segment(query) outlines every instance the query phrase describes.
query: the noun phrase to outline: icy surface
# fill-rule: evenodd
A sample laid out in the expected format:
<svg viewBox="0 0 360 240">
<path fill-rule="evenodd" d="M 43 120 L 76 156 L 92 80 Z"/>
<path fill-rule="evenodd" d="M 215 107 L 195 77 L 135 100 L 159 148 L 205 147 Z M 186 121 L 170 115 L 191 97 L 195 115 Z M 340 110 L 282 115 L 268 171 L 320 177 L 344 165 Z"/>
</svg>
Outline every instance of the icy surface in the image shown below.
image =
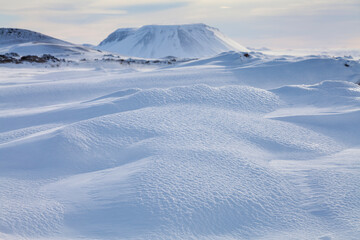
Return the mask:
<svg viewBox="0 0 360 240">
<path fill-rule="evenodd" d="M 77 66 L 57 68 L 14 66 L 1 66 L 0 72 L 0 239 L 335 239 L 356 239 L 360 234 L 360 131 L 358 126 L 360 117 L 360 88 L 356 83 L 360 78 L 359 62 L 346 59 L 317 56 L 300 57 L 264 55 L 260 53 L 227 52 L 211 57 L 167 67 L 111 66 L 81 68 Z"/>
<path fill-rule="evenodd" d="M 247 51 L 247 49 L 224 35 L 218 29 L 202 24 L 189 24 L 187 25 L 149 25 L 138 28 L 123 28 L 115 31 L 99 44 L 98 48 L 104 50 L 130 56 L 149 58 L 161 58 L 169 56 L 173 56 L 181 58 L 195 58 L 208 56 L 212 56 L 219 53 L 232 50 L 239 51 Z"/>
</svg>

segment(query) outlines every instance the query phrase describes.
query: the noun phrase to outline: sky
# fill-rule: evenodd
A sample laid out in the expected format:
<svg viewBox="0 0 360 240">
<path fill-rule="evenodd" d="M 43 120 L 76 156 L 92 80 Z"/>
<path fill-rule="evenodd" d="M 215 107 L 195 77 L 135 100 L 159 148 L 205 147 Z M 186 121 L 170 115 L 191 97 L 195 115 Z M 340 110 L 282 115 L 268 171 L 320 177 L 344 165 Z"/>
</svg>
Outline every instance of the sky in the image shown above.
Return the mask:
<svg viewBox="0 0 360 240">
<path fill-rule="evenodd" d="M 244 46 L 257 48 L 264 47 L 275 49 L 323 48 L 360 48 L 360 0 L 175 0 L 169 1 L 159 0 L 41 0 L 0 0 L 0 27 L 12 27 L 28 29 L 75 43 L 88 43 L 96 45 L 117 28 L 130 27 L 138 27 L 151 24 L 178 24 L 203 23 L 215 27 Z"/>
</svg>

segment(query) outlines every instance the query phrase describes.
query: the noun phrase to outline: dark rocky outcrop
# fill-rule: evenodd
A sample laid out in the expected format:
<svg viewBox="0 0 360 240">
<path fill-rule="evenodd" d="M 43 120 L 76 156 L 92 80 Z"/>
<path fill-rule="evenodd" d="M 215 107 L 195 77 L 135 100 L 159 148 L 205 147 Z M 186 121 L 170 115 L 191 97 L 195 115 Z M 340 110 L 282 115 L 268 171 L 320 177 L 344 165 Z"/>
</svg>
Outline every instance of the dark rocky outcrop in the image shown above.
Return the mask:
<svg viewBox="0 0 360 240">
<path fill-rule="evenodd" d="M 7 53 L 3 55 L 0 55 L 0 64 L 11 63 L 15 63 L 17 64 L 26 62 L 33 63 L 46 63 L 50 62 L 53 63 L 60 62 L 61 60 L 49 54 L 45 54 L 40 57 L 35 55 L 31 55 L 21 56 L 21 57 L 16 53 Z"/>
<path fill-rule="evenodd" d="M 41 58 L 47 61 L 47 62 L 51 61 L 52 62 L 60 62 L 61 60 L 49 54 L 44 54 Z"/>
<path fill-rule="evenodd" d="M 40 57 L 33 55 L 28 55 L 26 56 L 22 56 L 20 59 L 21 62 L 29 62 L 34 63 L 32 62 L 41 63 L 45 63 L 46 61 L 46 60 Z"/>
<path fill-rule="evenodd" d="M 19 57 L 20 57 L 19 54 L 12 52 L 8 53 L 5 53 L 5 56 L 10 57 L 16 57 L 14 58 Z"/>
<path fill-rule="evenodd" d="M 0 55 L 0 63 L 4 64 L 5 63 L 18 63 L 18 59 L 15 58 L 7 55 L 6 54 L 4 55 Z"/>
</svg>

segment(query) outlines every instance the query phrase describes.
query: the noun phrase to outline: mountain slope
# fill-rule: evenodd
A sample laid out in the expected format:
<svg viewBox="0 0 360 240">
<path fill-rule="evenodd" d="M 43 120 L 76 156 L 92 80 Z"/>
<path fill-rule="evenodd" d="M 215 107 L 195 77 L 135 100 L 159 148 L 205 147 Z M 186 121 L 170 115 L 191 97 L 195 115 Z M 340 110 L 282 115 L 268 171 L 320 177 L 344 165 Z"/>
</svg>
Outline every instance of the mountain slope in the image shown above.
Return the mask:
<svg viewBox="0 0 360 240">
<path fill-rule="evenodd" d="M 32 42 L 54 43 L 59 44 L 70 44 L 70 43 L 51 37 L 40 33 L 24 29 L 10 28 L 0 28 L 0 45 L 3 46 L 16 44 Z"/>
<path fill-rule="evenodd" d="M 77 55 L 92 52 L 96 51 L 86 47 L 74 44 L 58 39 L 36 32 L 28 30 L 23 29 L 11 28 L 0 28 L 0 54 L 2 53 L 15 52 L 21 55 L 33 55 L 52 54 L 56 55 L 73 54 Z"/>
<path fill-rule="evenodd" d="M 98 48 L 104 50 L 130 56 L 150 58 L 160 58 L 168 56 L 172 56 L 184 58 L 212 56 L 225 51 L 235 50 L 236 51 L 247 51 L 247 49 L 239 44 L 223 35 L 218 29 L 202 24 L 190 24 L 186 25 L 149 25 L 138 28 L 123 28 L 115 31 L 99 44 Z"/>
</svg>

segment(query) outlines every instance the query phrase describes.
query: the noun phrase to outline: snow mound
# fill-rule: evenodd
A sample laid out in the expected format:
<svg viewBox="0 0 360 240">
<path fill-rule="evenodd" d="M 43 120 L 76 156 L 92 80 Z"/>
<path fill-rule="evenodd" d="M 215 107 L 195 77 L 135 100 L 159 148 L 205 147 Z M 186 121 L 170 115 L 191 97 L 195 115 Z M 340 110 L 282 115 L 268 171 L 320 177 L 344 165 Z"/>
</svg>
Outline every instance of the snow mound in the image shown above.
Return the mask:
<svg viewBox="0 0 360 240">
<path fill-rule="evenodd" d="M 13 195 L 1 195 L 7 206 L 0 205 L 1 214 L 0 225 L 7 233 L 38 237 L 42 234 L 48 236 L 50 232 L 76 231 L 77 236 L 88 238 L 114 239 L 120 236 L 125 239 L 202 239 L 210 239 L 220 237 L 240 239 L 255 236 L 271 235 L 274 231 L 282 233 L 295 229 L 305 232 L 324 226 L 319 218 L 309 213 L 302 204 L 302 193 L 286 178 L 268 166 L 269 159 L 303 159 L 330 154 L 342 149 L 337 142 L 326 136 L 294 124 L 263 118 L 263 114 L 278 107 L 278 98 L 271 92 L 255 88 L 236 86 L 212 87 L 204 85 L 142 90 L 136 89 L 114 92 L 63 110 L 54 116 L 50 109 L 46 114 L 33 112 L 33 120 L 24 115 L 17 120 L 32 125 L 46 123 L 51 125 L 35 129 L 19 129 L 0 135 L 0 140 L 7 141 L 12 138 L 11 142 L 0 144 L 0 154 L 4 160 L 0 161 L 0 174 L 8 178 L 0 190 L 10 193 L 15 186 L 26 188 L 29 184 L 13 180 L 8 176 L 25 168 L 27 173 L 40 179 L 50 177 L 49 182 L 41 182 L 30 191 L 22 191 L 15 202 L 11 201 Z M 13 211 L 27 198 L 26 214 L 19 210 Z M 23 218 L 40 211 L 45 214 L 29 221 Z M 53 120 L 65 124 L 60 127 L 50 124 Z M 19 224 L 13 224 L 12 219 L 19 219 Z M 30 134 L 21 137 L 20 131 Z M 106 106 L 114 108 L 110 113 Z M 41 192 L 36 197 L 33 192 Z M 48 222 L 55 226 L 47 227 Z M 94 104 L 100 104 L 96 110 Z M 83 119 L 76 118 L 79 114 Z"/>
<path fill-rule="evenodd" d="M 344 105 L 358 105 L 360 97 L 360 87 L 356 84 L 350 82 L 340 81 L 331 81 L 323 81 L 317 84 L 311 85 L 298 85 L 286 86 L 275 89 L 270 91 L 279 96 L 289 104 L 296 103 L 301 103 L 304 105 L 308 105 L 322 107 L 332 107 Z"/>
<path fill-rule="evenodd" d="M 359 136 L 360 130 L 356 127 L 360 118 L 360 87 L 356 84 L 343 81 L 325 81 L 312 85 L 301 85 L 285 86 L 271 91 L 281 98 L 286 104 L 283 108 L 275 111 L 268 115 L 269 118 L 299 124 L 303 126 L 310 126 L 318 132 L 322 132 L 334 138 L 338 139 L 350 146 L 357 146 L 360 142 Z"/>
<path fill-rule="evenodd" d="M 130 56 L 150 58 L 161 58 L 169 56 L 173 56 L 181 58 L 194 58 L 208 56 L 212 56 L 222 52 L 233 50 L 238 51 L 247 51 L 247 49 L 222 34 L 218 29 L 202 24 L 190 24 L 186 25 L 149 25 L 138 28 L 127 28 L 119 29 L 111 34 L 99 44 L 98 48 L 104 50 Z"/>
<path fill-rule="evenodd" d="M 195 60 L 181 64 L 180 66 L 196 66 L 211 65 L 226 66 L 227 68 L 232 67 L 237 67 L 254 62 L 258 62 L 264 59 L 263 55 L 260 53 L 253 53 L 234 51 L 229 51 L 227 52 L 223 52 L 214 56 L 204 58 L 197 60 Z"/>
<path fill-rule="evenodd" d="M 197 67 L 206 65 L 210 67 L 220 67 L 232 72 L 237 79 L 238 83 L 255 87 L 268 89 L 272 89 L 287 85 L 314 84 L 327 80 L 332 80 L 347 81 L 355 83 L 360 82 L 360 62 L 344 58 L 315 55 L 299 57 L 286 55 L 280 56 L 267 55 L 257 52 L 239 52 L 229 51 L 210 57 L 192 61 L 181 64 L 177 67 Z"/>
<path fill-rule="evenodd" d="M 29 127 L 35 122 L 38 124 L 49 122 L 55 123 L 60 119 L 67 122 L 74 122 L 104 115 L 150 107 L 158 107 L 170 105 L 175 105 L 192 104 L 206 107 L 209 106 L 214 107 L 254 113 L 266 113 L 276 108 L 279 104 L 279 100 L 277 96 L 270 92 L 250 87 L 243 86 L 233 86 L 216 88 L 205 85 L 196 85 L 189 87 L 177 87 L 166 89 L 151 89 L 145 90 L 135 89 L 131 89 L 119 91 L 68 107 L 56 108 L 52 110 L 45 108 L 41 111 L 34 112 L 30 111 L 29 114 L 24 113 L 20 115 L 2 113 L 8 117 L 0 118 L 0 130 L 10 130 L 17 128 L 24 128 Z M 8 122 L 12 122 L 12 129 L 5 129 Z M 46 110 L 47 117 L 42 116 Z"/>
</svg>

